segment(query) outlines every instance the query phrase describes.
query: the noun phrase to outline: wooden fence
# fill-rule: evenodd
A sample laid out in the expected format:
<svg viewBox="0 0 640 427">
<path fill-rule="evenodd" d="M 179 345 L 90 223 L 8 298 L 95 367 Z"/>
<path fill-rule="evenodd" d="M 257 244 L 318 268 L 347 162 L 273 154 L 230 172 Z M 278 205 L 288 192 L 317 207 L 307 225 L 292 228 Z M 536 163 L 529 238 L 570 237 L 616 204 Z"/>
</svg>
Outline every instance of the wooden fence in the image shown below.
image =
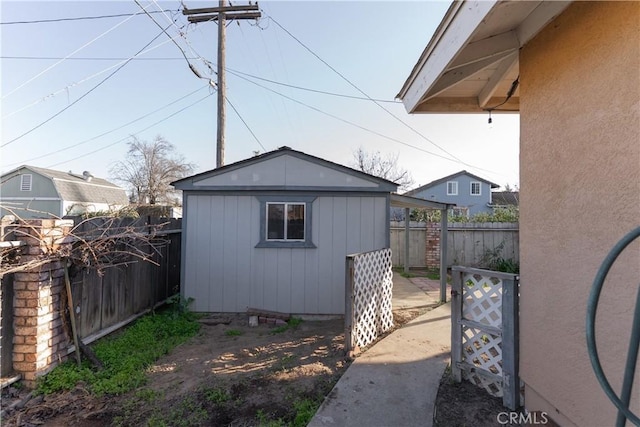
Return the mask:
<svg viewBox="0 0 640 427">
<path fill-rule="evenodd" d="M 456 265 L 481 266 L 484 258 L 498 251 L 500 257 L 519 263 L 519 232 L 518 223 L 448 223 L 447 268 Z M 439 223 L 424 223 L 411 221 L 410 225 L 409 254 L 409 266 L 413 268 L 438 268 L 439 262 L 439 240 L 440 236 Z M 404 264 L 404 223 L 392 221 L 390 229 L 391 233 L 390 240 L 393 257 L 393 266 L 399 266 Z"/>
<path fill-rule="evenodd" d="M 108 268 L 101 277 L 93 270 L 77 271 L 70 278 L 79 337 L 83 339 L 111 329 L 164 301 L 169 297 L 179 292 L 181 237 L 180 230 L 157 236 L 164 241 L 158 252 L 153 255 L 152 260 L 156 265 L 149 262 L 135 261 L 125 266 Z"/>
<path fill-rule="evenodd" d="M 181 220 L 170 220 L 148 218 L 135 221 L 138 227 L 141 221 L 146 225 L 164 224 L 160 230 L 155 233 L 153 243 L 159 251 L 151 257 L 154 263 L 136 260 L 114 267 L 106 268 L 101 276 L 91 269 L 71 269 L 70 276 L 73 307 L 79 337 L 87 344 L 98 338 L 123 326 L 180 291 L 181 229 Z M 13 281 L 15 274 L 30 278 L 30 273 L 6 274 L 2 277 L 0 291 L 0 359 L 2 363 L 2 378 L 11 375 L 14 368 L 19 372 L 15 365 L 15 349 L 13 345 L 14 316 L 20 307 L 20 315 L 24 318 L 24 301 L 20 301 L 19 307 L 14 296 Z M 66 293 L 49 296 L 54 311 L 63 310 Z M 91 239 L 92 227 L 91 221 L 80 224 L 83 229 L 75 228 L 74 234 L 82 234 L 85 239 Z M 33 284 L 20 282 L 24 289 L 39 289 L 43 283 L 40 277 L 43 273 L 37 273 Z M 59 274 L 47 267 L 46 276 L 58 280 Z M 47 331 L 60 328 L 60 320 L 49 325 Z M 27 245 L 19 250 L 32 251 L 31 246 Z M 105 229 L 98 226 L 95 233 L 103 233 Z M 125 218 L 119 227 L 130 225 Z M 21 324 L 31 324 L 21 317 Z M 64 287 L 55 285 L 56 292 Z M 52 319 L 59 319 L 59 312 Z M 40 320 L 32 319 L 35 323 Z"/>
</svg>

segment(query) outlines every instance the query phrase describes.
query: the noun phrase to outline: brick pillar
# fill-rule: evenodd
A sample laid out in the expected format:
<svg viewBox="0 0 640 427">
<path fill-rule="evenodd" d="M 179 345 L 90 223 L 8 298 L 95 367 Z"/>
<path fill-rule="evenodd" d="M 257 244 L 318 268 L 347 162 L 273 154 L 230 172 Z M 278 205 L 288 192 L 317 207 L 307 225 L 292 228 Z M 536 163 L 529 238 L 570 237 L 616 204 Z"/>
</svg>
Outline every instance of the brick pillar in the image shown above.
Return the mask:
<svg viewBox="0 0 640 427">
<path fill-rule="evenodd" d="M 426 229 L 426 249 L 425 254 L 426 258 L 425 262 L 428 269 L 440 269 L 440 223 L 436 222 L 428 222 Z"/>
<path fill-rule="evenodd" d="M 13 366 L 16 373 L 21 373 L 27 386 L 33 387 L 37 377 L 46 373 L 67 357 L 68 339 L 63 327 L 61 308 L 61 297 L 64 287 L 64 270 L 60 261 L 55 260 L 55 255 L 61 248 L 55 243 L 68 229 L 70 221 L 54 220 L 29 220 L 17 229 L 16 238 L 25 242 L 27 246 L 21 251 L 21 261 L 26 262 L 52 258 L 53 260 L 27 271 L 14 274 L 14 313 Z"/>
</svg>

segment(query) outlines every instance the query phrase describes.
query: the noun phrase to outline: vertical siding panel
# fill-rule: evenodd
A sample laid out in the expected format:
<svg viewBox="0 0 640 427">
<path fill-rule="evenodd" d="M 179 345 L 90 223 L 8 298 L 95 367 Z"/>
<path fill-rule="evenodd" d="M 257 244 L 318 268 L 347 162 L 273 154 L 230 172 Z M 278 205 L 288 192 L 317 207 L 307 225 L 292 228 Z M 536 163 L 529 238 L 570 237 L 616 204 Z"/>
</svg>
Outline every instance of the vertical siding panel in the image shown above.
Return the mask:
<svg viewBox="0 0 640 427">
<path fill-rule="evenodd" d="M 374 200 L 370 197 L 361 197 L 361 219 L 360 223 L 361 243 L 361 252 L 367 252 L 376 249 L 374 239 Z"/>
<path fill-rule="evenodd" d="M 346 240 L 347 232 L 347 198 L 343 197 L 335 197 L 333 205 L 333 216 L 334 220 L 333 229 L 333 249 L 331 259 L 333 266 L 330 285 L 331 293 L 331 302 L 330 313 L 340 313 L 344 312 L 345 271 L 345 259 L 347 252 L 347 244 Z"/>
<path fill-rule="evenodd" d="M 319 313 L 319 285 L 320 281 L 318 269 L 319 261 L 319 255 L 320 251 L 317 249 L 308 249 L 304 251 L 305 257 L 305 270 L 304 293 L 304 312 L 314 314 Z M 313 214 L 312 215 L 312 242 L 319 248 L 320 208 L 320 200 L 316 199 L 312 205 Z"/>
<path fill-rule="evenodd" d="M 347 229 L 346 238 L 346 254 L 352 254 L 361 252 L 361 236 L 360 229 L 361 207 L 361 197 L 347 197 L 346 218 Z"/>
<path fill-rule="evenodd" d="M 331 287 L 334 265 L 332 256 L 334 251 L 333 244 L 333 209 L 334 197 L 320 197 L 319 202 L 318 217 L 319 221 L 318 234 L 318 244 L 317 242 L 319 256 L 318 271 L 318 292 L 317 296 L 318 302 L 318 313 L 326 314 L 331 313 Z"/>
<path fill-rule="evenodd" d="M 251 228 L 251 252 L 252 250 L 251 265 L 252 273 L 250 291 L 250 307 L 256 308 L 260 308 L 264 307 L 264 279 L 265 249 L 260 249 L 254 248 L 259 241 L 260 225 L 260 203 L 255 197 L 251 197 L 251 216 L 250 220 Z"/>
<path fill-rule="evenodd" d="M 193 271 L 192 280 L 188 281 L 191 288 L 191 296 L 194 300 L 196 311 L 210 311 L 209 300 L 210 300 L 209 277 L 210 274 L 207 261 L 210 256 L 210 246 L 211 222 L 209 218 L 210 199 L 206 196 L 192 196 L 190 200 L 190 219 L 188 225 L 188 242 L 187 247 L 191 249 L 191 253 L 187 255 L 187 260 L 189 265 L 189 269 Z"/>
<path fill-rule="evenodd" d="M 291 287 L 291 304 L 290 313 L 304 313 L 305 301 L 305 269 L 306 265 L 305 260 L 305 252 L 314 249 L 293 249 L 292 252 Z"/>
<path fill-rule="evenodd" d="M 237 214 L 238 226 L 237 230 L 238 236 L 235 256 L 236 256 L 237 297 L 236 310 L 239 312 L 245 311 L 247 307 L 251 305 L 251 283 L 252 261 L 253 248 L 252 244 L 252 232 L 255 228 L 252 223 L 251 200 L 253 198 L 246 196 L 238 197 L 238 207 Z"/>
<path fill-rule="evenodd" d="M 375 197 L 373 200 L 374 206 L 373 210 L 374 214 L 374 245 L 375 249 L 385 248 L 387 241 L 387 229 L 388 225 L 386 199 L 382 197 Z"/>
<path fill-rule="evenodd" d="M 223 291 L 224 277 L 223 273 L 224 261 L 223 257 L 224 249 L 223 243 L 224 221 L 224 208 L 226 200 L 224 196 L 210 196 L 210 215 L 207 219 L 211 225 L 210 235 L 202 234 L 203 238 L 208 240 L 211 248 L 207 256 L 202 256 L 201 260 L 204 264 L 209 266 L 209 277 L 207 281 L 201 283 L 200 286 L 206 286 L 210 288 L 209 295 L 209 303 L 210 311 L 215 312 L 219 312 L 223 311 Z"/>
<path fill-rule="evenodd" d="M 269 248 L 262 249 L 264 253 L 263 286 L 261 292 L 262 294 L 263 306 L 259 307 L 268 310 L 276 311 L 278 308 L 278 299 L 279 299 L 277 282 L 278 280 L 278 253 L 279 249 Z"/>
<path fill-rule="evenodd" d="M 292 278 L 292 249 L 287 248 L 277 249 L 278 256 L 277 257 L 278 268 L 276 288 L 277 286 L 277 311 L 285 313 L 290 313 L 291 308 Z"/>
<path fill-rule="evenodd" d="M 223 216 L 220 220 L 223 231 L 217 236 L 222 237 L 221 253 L 223 260 L 223 282 L 222 303 L 223 311 L 228 312 L 235 312 L 239 311 L 237 305 L 237 290 L 238 238 L 239 229 L 241 225 L 238 218 L 238 196 L 226 196 L 224 206 Z"/>
</svg>

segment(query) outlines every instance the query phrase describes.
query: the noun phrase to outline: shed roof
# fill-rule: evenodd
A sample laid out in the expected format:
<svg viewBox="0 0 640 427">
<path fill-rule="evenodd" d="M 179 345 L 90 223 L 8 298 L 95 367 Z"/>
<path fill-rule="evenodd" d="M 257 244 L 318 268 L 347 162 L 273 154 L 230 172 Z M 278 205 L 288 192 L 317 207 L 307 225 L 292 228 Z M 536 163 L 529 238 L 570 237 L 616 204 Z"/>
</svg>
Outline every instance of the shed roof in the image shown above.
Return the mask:
<svg viewBox="0 0 640 427">
<path fill-rule="evenodd" d="M 285 147 L 272 151 L 175 181 L 170 184 L 178 189 L 188 191 L 223 191 L 270 190 L 274 191 L 289 190 L 355 191 L 388 192 L 393 192 L 397 190 L 398 184 L 327 160 Z M 301 174 L 293 179 L 281 178 L 286 173 L 286 164 L 273 162 L 275 159 L 290 158 L 292 163 L 296 163 Z M 327 169 L 336 172 L 337 180 L 345 178 L 343 185 L 336 185 L 336 180 L 329 182 L 325 173 Z M 252 173 L 256 167 L 272 162 L 274 166 L 267 169 L 263 169 L 261 173 Z M 278 165 L 282 168 L 275 170 Z"/>
<path fill-rule="evenodd" d="M 502 192 L 492 192 L 492 205 L 497 206 L 519 206 L 519 192 L 515 191 L 504 191 Z"/>
<path fill-rule="evenodd" d="M 42 176 L 51 179 L 59 195 L 63 200 L 84 203 L 102 203 L 122 205 L 128 204 L 128 197 L 124 189 L 104 179 L 92 176 L 89 172 L 84 172 L 89 175 L 78 175 L 71 172 L 65 172 L 38 167 L 23 165 L 3 175 L 1 180 L 23 173 L 25 169 Z"/>
<path fill-rule="evenodd" d="M 424 190 L 435 186 L 439 184 L 443 183 L 460 176 L 465 175 L 473 179 L 489 184 L 491 188 L 499 188 L 499 185 L 478 176 L 470 173 L 464 170 L 458 172 L 444 177 L 433 181 L 409 191 L 403 194 L 409 196 L 414 195 Z"/>
<path fill-rule="evenodd" d="M 409 113 L 432 112 L 454 112 L 519 111 L 519 92 L 518 88 L 519 66 L 518 50 L 523 46 L 569 5 L 572 1 L 542 1 L 492 0 L 476 1 L 458 0 L 453 2 L 441 22 L 397 96 L 404 104 Z"/>
</svg>

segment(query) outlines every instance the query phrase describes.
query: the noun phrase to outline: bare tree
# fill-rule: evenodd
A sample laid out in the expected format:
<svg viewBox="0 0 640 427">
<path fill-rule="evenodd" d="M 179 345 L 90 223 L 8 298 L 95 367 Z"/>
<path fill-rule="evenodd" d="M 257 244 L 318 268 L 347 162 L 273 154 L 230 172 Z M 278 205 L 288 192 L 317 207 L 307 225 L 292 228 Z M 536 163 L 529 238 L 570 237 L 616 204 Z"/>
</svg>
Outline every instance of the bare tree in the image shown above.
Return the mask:
<svg viewBox="0 0 640 427">
<path fill-rule="evenodd" d="M 365 151 L 364 147 L 359 147 L 353 154 L 355 162 L 353 166 L 366 173 L 394 182 L 399 185 L 399 191 L 407 191 L 414 183 L 411 173 L 398 165 L 398 160 L 399 154 L 395 154 L 391 153 L 384 155 L 377 151 L 373 153 Z"/>
<path fill-rule="evenodd" d="M 177 191 L 170 186 L 171 182 L 182 178 L 193 172 L 195 165 L 186 162 L 183 156 L 175 153 L 175 146 L 161 136 L 157 136 L 152 142 L 143 141 L 133 137 L 129 143 L 129 148 L 126 160 L 118 162 L 111 168 L 110 172 L 113 180 L 127 184 L 132 194 L 133 202 L 154 204 L 159 203 L 175 203 Z"/>
</svg>

